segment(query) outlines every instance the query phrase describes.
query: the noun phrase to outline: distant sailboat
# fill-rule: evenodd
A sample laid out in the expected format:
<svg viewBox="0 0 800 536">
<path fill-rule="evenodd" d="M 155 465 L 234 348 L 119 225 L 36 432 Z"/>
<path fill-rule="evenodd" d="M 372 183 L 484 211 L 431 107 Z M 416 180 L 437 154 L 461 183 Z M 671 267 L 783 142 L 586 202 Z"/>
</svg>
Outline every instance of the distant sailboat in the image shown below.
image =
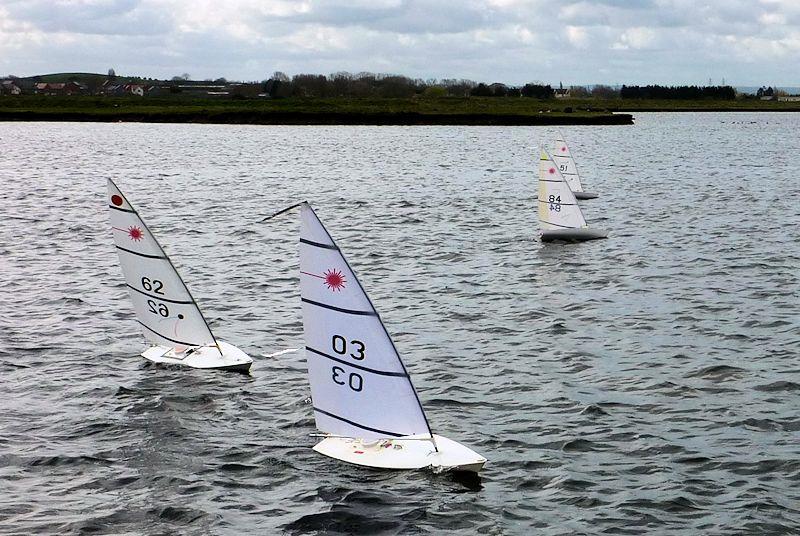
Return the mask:
<svg viewBox="0 0 800 536">
<path fill-rule="evenodd" d="M 478 473 L 487 460 L 463 445 L 433 433 L 407 371 L 387 331 L 357 278 L 337 246 L 308 203 L 301 203 L 300 280 L 306 353 L 316 426 L 327 436 L 313 448 L 319 453 L 353 464 L 386 469 L 415 469 L 430 468 L 437 472 L 452 470 Z"/>
<path fill-rule="evenodd" d="M 110 217 L 114 240 L 122 269 L 137 317 L 145 338 L 154 344 L 140 355 L 155 363 L 174 364 L 203 369 L 221 369 L 247 372 L 252 364 L 252 359 L 235 346 L 216 339 L 191 294 L 164 251 L 136 211 L 110 178 L 108 184 L 108 197 Z"/>
<path fill-rule="evenodd" d="M 564 240 L 569 241 L 582 241 L 607 237 L 607 231 L 589 228 L 573 192 L 570 188 L 555 162 L 546 150 L 542 149 L 540 159 L 539 172 L 538 209 L 541 237 L 542 241 Z"/>
<path fill-rule="evenodd" d="M 553 155 L 554 160 L 576 198 L 580 200 L 597 198 L 598 194 L 584 191 L 576 164 L 569 148 L 563 137 L 559 135 L 558 139 L 556 140 Z"/>
</svg>

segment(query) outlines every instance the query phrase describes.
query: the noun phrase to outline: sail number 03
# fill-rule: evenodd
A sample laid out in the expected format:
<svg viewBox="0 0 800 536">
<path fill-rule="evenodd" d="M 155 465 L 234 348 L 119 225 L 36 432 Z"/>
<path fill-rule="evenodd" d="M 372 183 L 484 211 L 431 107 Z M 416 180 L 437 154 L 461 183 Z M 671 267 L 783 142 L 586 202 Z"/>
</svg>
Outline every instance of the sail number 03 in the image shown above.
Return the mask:
<svg viewBox="0 0 800 536">
<path fill-rule="evenodd" d="M 334 352 L 340 355 L 344 355 L 348 353 L 348 346 L 351 351 L 349 354 L 354 360 L 361 360 L 365 359 L 365 345 L 362 341 L 356 340 L 352 340 L 348 343 L 344 337 L 340 335 L 332 335 L 332 348 Z"/>
<path fill-rule="evenodd" d="M 334 382 L 339 385 L 343 385 L 348 384 L 353 391 L 360 392 L 363 387 L 363 377 L 356 373 L 351 373 L 347 376 L 344 369 L 335 365 L 332 369 L 332 378 Z M 346 377 L 348 381 L 344 381 Z"/>
<path fill-rule="evenodd" d="M 364 360 L 366 347 L 362 341 L 356 340 L 352 340 L 348 342 L 346 338 L 340 335 L 332 335 L 331 345 L 334 352 L 340 355 L 344 355 L 349 353 L 350 357 L 356 360 Z M 332 369 L 332 380 L 338 385 L 348 385 L 353 391 L 360 392 L 363 388 L 363 377 L 356 373 L 346 374 L 344 369 L 335 365 Z"/>
</svg>

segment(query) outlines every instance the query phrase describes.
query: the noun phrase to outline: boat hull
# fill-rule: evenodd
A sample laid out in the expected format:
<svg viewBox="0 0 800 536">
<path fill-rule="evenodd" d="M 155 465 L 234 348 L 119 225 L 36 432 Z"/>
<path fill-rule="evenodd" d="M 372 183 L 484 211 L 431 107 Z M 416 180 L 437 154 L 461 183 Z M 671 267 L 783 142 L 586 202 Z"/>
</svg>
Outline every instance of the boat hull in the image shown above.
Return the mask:
<svg viewBox="0 0 800 536">
<path fill-rule="evenodd" d="M 381 469 L 408 470 L 430 469 L 435 472 L 465 472 L 478 473 L 484 466 L 486 459 L 463 445 L 444 437 L 434 434 L 438 453 L 429 438 L 415 437 L 385 439 L 371 441 L 351 438 L 327 437 L 313 447 L 316 452 L 352 464 Z"/>
<path fill-rule="evenodd" d="M 593 192 L 578 191 L 574 191 L 573 193 L 576 199 L 580 200 L 593 199 L 598 197 L 598 194 Z"/>
<path fill-rule="evenodd" d="M 583 241 L 608 238 L 608 231 L 600 229 L 584 228 L 577 228 L 573 229 L 560 229 L 540 230 L 542 242 L 561 241 Z"/>
<path fill-rule="evenodd" d="M 216 346 L 206 346 L 189 348 L 183 352 L 177 352 L 176 349 L 164 346 L 152 346 L 140 355 L 152 363 L 171 365 L 177 365 L 200 369 L 221 370 L 240 372 L 248 372 L 253 361 L 250 357 L 241 350 L 227 342 L 217 341 L 222 352 L 221 356 Z"/>
</svg>

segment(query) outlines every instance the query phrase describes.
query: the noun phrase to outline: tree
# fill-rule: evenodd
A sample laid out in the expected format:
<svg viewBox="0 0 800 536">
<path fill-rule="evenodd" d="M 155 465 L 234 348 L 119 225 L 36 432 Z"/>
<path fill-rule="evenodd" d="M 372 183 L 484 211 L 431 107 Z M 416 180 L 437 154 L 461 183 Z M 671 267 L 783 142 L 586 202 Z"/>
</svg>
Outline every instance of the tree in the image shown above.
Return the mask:
<svg viewBox="0 0 800 536">
<path fill-rule="evenodd" d="M 281 82 L 290 82 L 290 78 L 284 73 L 280 71 L 275 71 L 277 72 L 274 72 L 271 79 L 274 80 Z"/>
<path fill-rule="evenodd" d="M 116 76 L 115 70 L 112 68 L 110 68 L 107 74 L 109 79 L 114 79 Z"/>
<path fill-rule="evenodd" d="M 592 88 L 591 93 L 593 97 L 603 99 L 613 99 L 618 96 L 618 92 L 610 86 L 604 85 L 597 85 Z"/>
</svg>

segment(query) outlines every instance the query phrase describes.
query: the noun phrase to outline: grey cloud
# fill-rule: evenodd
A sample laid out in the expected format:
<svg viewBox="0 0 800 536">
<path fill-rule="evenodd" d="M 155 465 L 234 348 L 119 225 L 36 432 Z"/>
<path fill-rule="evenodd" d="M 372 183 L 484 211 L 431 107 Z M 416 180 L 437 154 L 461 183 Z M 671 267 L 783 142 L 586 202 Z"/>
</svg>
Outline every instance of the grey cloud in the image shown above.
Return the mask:
<svg viewBox="0 0 800 536">
<path fill-rule="evenodd" d="M 83 34 L 110 35 L 155 35 L 168 32 L 173 26 L 171 17 L 166 14 L 150 9 L 139 0 L 113 0 L 97 4 L 72 4 L 58 3 L 51 0 L 12 0 L 3 5 L 13 19 L 31 24 L 46 32 L 65 32 Z"/>
</svg>

